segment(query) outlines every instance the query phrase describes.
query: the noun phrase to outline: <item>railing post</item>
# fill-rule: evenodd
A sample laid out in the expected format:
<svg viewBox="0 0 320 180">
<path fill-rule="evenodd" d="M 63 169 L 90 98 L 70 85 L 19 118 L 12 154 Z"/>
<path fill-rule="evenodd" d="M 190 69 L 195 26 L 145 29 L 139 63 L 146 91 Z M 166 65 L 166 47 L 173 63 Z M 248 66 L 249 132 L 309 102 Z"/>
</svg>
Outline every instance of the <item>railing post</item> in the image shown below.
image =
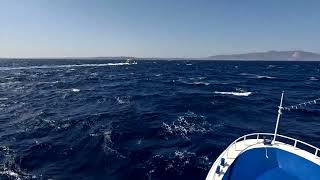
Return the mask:
<svg viewBox="0 0 320 180">
<path fill-rule="evenodd" d="M 277 122 L 276 120 L 276 125 L 274 133 L 273 144 L 274 144 L 276 137 L 279 123 L 281 114 L 282 114 L 282 105 L 284 92 L 283 90 L 281 97 L 280 103 L 278 111 Z"/>
<path fill-rule="evenodd" d="M 319 156 L 316 154 L 318 154 L 318 150 L 320 149 L 316 149 L 315 156 Z"/>
<path fill-rule="evenodd" d="M 295 139 L 294 148 L 296 148 L 297 143 L 297 139 L 296 141 Z"/>
</svg>

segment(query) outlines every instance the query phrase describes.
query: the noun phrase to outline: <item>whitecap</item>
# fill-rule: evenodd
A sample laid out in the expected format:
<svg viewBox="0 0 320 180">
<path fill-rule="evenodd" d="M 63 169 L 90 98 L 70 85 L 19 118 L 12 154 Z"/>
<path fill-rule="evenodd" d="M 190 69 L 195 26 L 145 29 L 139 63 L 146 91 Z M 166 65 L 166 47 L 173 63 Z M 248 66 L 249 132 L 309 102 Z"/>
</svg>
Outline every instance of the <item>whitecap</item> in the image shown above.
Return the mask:
<svg viewBox="0 0 320 180">
<path fill-rule="evenodd" d="M 168 124 L 164 122 L 162 122 L 162 127 L 165 133 L 165 134 L 182 136 L 183 138 L 188 139 L 189 139 L 189 135 L 194 133 L 198 133 L 202 134 L 207 132 L 211 128 L 209 122 L 205 121 L 206 117 L 202 115 L 198 115 L 190 111 L 178 117 L 175 121 L 170 124 Z"/>
<path fill-rule="evenodd" d="M 62 123 L 61 128 L 65 129 L 71 126 L 71 124 L 67 123 L 64 124 L 63 125 Z"/>
<path fill-rule="evenodd" d="M 154 155 L 151 160 L 147 161 L 147 164 L 151 165 L 151 170 L 149 171 L 149 177 L 151 177 L 151 173 L 150 172 L 154 172 L 158 170 L 163 171 L 161 170 L 172 172 L 170 171 L 174 171 L 178 174 L 183 173 L 188 168 L 190 163 L 197 159 L 197 157 L 196 153 L 185 150 L 176 150 L 176 151 L 159 154 Z M 161 167 L 155 168 L 155 167 L 161 163 Z"/>
<path fill-rule="evenodd" d="M 202 81 L 200 80 L 205 79 L 205 77 L 201 77 L 199 78 L 189 78 L 189 80 L 178 79 L 178 81 L 184 84 L 191 85 L 205 85 L 207 86 L 211 84 L 208 82 Z"/>
<path fill-rule="evenodd" d="M 112 141 L 111 137 L 112 133 L 112 130 L 108 130 L 103 133 L 103 138 L 104 136 L 105 141 L 111 143 Z"/>
<path fill-rule="evenodd" d="M 209 161 L 209 158 L 207 156 L 203 155 L 204 156 L 200 156 L 200 158 L 206 161 Z"/>
<path fill-rule="evenodd" d="M 227 95 L 242 96 L 248 96 L 252 94 L 252 92 L 224 92 L 216 91 L 213 93 Z"/>
<path fill-rule="evenodd" d="M 15 178 L 17 180 L 21 180 L 21 177 L 20 179 L 19 174 L 10 170 L 6 170 L 4 171 L 0 171 L 0 174 L 5 175 L 9 177 Z"/>
<path fill-rule="evenodd" d="M 276 65 L 268 65 L 267 68 L 272 68 L 276 67 Z"/>
<path fill-rule="evenodd" d="M 11 179 L 21 180 L 22 179 L 30 179 L 30 177 L 33 177 L 38 178 L 34 175 L 32 175 L 22 171 L 19 166 L 19 165 L 14 162 L 16 162 L 16 158 L 14 152 L 9 147 L 5 146 L 0 146 L 0 152 L 3 156 L 3 158 L 1 162 L 3 163 L 0 172 L 0 174 L 6 176 L 6 178 Z"/>
<path fill-rule="evenodd" d="M 58 81 L 42 81 L 44 82 L 39 82 L 39 84 L 56 84 L 60 82 Z"/>
<path fill-rule="evenodd" d="M 109 153 L 116 155 L 117 158 L 125 159 L 126 157 L 120 153 L 115 149 L 114 148 L 114 143 L 112 141 L 112 130 L 110 129 L 105 131 L 104 131 L 102 135 L 104 140 L 103 147 L 102 145 L 104 152 L 107 154 L 111 154 Z M 94 136 L 93 134 L 92 136 Z"/>
<path fill-rule="evenodd" d="M 2 98 L 0 98 L 0 101 L 8 100 L 8 98 L 4 97 Z"/>
<path fill-rule="evenodd" d="M 261 79 L 275 79 L 275 77 L 270 76 L 256 75 L 256 78 Z"/>
<path fill-rule="evenodd" d="M 165 168 L 166 172 L 167 171 L 170 169 L 174 169 L 174 168 L 173 164 L 169 163 L 168 164 Z"/>
<path fill-rule="evenodd" d="M 188 79 L 192 80 L 202 80 L 208 78 L 206 77 L 192 77 Z"/>
<path fill-rule="evenodd" d="M 189 63 L 185 65 L 190 66 L 193 64 Z"/>
<path fill-rule="evenodd" d="M 245 73 L 241 73 L 239 74 L 245 76 L 249 75 L 253 75 L 255 74 Z"/>
<path fill-rule="evenodd" d="M 206 85 L 207 86 L 211 84 L 207 82 L 196 81 L 198 82 L 193 82 L 193 84 L 198 85 Z"/>
<path fill-rule="evenodd" d="M 240 75 L 247 76 L 251 77 L 249 78 L 265 79 L 274 79 L 277 77 L 268 76 L 264 75 L 260 75 L 247 73 L 240 73 Z"/>
<path fill-rule="evenodd" d="M 120 104 L 129 104 L 130 102 L 130 97 L 126 96 L 122 96 L 124 97 L 115 97 L 115 98 L 119 105 Z"/>
<path fill-rule="evenodd" d="M 126 63 L 108 63 L 102 66 L 116 66 L 129 65 L 137 64 L 137 62 L 132 63 L 128 63 L 124 62 Z"/>
<path fill-rule="evenodd" d="M 80 89 L 72 88 L 71 91 L 74 92 L 80 92 Z"/>
<path fill-rule="evenodd" d="M 101 135 L 98 133 L 90 133 L 89 135 L 93 137 L 97 137 Z"/>
<path fill-rule="evenodd" d="M 315 77 L 310 77 L 309 80 L 314 81 L 318 81 L 319 79 Z"/>
<path fill-rule="evenodd" d="M 55 120 L 49 120 L 45 118 L 43 118 L 42 121 L 43 121 L 50 124 L 54 124 L 55 122 Z M 39 115 L 43 114 L 43 112 L 42 112 L 37 115 Z"/>
<path fill-rule="evenodd" d="M 179 157 L 177 158 L 182 159 L 186 157 L 195 156 L 195 153 L 186 151 L 175 151 L 174 153 L 176 157 Z"/>
<path fill-rule="evenodd" d="M 142 138 L 138 140 L 137 143 L 139 146 L 142 142 L 143 138 Z"/>
</svg>

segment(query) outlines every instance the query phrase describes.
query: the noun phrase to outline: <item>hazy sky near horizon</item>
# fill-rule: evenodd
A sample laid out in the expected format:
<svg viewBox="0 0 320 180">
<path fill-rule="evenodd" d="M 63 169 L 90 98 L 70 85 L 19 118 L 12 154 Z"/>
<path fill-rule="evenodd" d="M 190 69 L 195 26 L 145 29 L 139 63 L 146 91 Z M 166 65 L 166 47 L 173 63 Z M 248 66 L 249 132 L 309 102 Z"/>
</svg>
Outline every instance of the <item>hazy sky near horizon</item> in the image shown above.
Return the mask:
<svg viewBox="0 0 320 180">
<path fill-rule="evenodd" d="M 24 0 L 0 0 L 0 57 L 66 57 L 75 56 L 79 57 L 98 56 L 127 56 L 150 57 L 204 57 L 212 55 L 257 51 L 278 50 L 291 50 L 298 49 L 320 53 L 320 0 L 314 0 L 178 0 Z"/>
</svg>

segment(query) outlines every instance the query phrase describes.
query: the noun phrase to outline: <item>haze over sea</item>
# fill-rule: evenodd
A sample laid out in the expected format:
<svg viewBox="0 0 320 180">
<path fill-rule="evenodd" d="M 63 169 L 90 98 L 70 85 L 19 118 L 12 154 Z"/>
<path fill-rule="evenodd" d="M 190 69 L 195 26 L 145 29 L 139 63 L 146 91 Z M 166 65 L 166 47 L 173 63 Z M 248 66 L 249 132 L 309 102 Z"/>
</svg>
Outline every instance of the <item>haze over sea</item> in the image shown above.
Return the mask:
<svg viewBox="0 0 320 180">
<path fill-rule="evenodd" d="M 0 179 L 134 179 L 204 179 L 215 159 L 232 141 L 244 134 L 258 132 L 273 132 L 281 91 L 285 91 L 284 106 L 320 97 L 320 62 L 282 62 L 208 61 L 140 61 L 136 64 L 129 64 L 122 61 L 66 60 L 39 60 L 1 60 L 0 68 Z M 320 116 L 319 105 L 313 105 L 306 108 L 285 112 L 280 123 L 279 133 L 299 139 L 320 147 Z"/>
</svg>

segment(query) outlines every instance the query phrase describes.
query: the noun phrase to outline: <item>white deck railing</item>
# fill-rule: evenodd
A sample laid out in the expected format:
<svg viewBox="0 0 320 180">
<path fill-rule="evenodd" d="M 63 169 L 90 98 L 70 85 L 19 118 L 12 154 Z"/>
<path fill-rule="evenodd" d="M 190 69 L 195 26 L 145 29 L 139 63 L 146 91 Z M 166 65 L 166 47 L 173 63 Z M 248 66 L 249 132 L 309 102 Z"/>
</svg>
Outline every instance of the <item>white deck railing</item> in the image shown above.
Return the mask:
<svg viewBox="0 0 320 180">
<path fill-rule="evenodd" d="M 275 141 L 284 143 L 292 146 L 295 148 L 297 148 L 298 143 L 305 145 L 306 146 L 310 148 L 308 149 L 302 149 L 310 153 L 315 155 L 318 159 L 318 153 L 320 149 L 314 146 L 300 140 L 286 136 L 278 134 L 277 134 L 274 141 L 272 141 L 272 143 L 273 145 Z M 274 134 L 272 133 L 252 133 L 240 137 L 231 143 L 227 148 L 224 153 L 228 153 L 229 149 L 238 142 L 244 140 L 248 139 L 249 136 L 249 140 L 250 139 L 257 139 L 257 141 L 259 140 L 268 139 L 272 140 L 274 136 Z M 276 138 L 279 137 L 289 140 L 290 140 L 294 142 L 293 145 L 283 141 L 282 141 Z M 256 137 L 254 138 L 250 138 L 251 137 Z M 301 149 L 303 148 L 298 148 Z M 243 151 L 246 149 L 242 150 Z M 314 151 L 309 151 L 312 150 Z M 223 154 L 222 157 L 224 156 Z"/>
<path fill-rule="evenodd" d="M 256 143 L 245 146 L 243 146 L 244 148 L 236 151 L 238 151 L 239 154 L 243 152 L 248 149 L 248 148 L 258 144 L 264 143 L 264 139 L 269 139 L 271 143 L 270 145 L 273 145 L 279 143 L 283 143 L 287 145 L 291 145 L 292 147 L 300 149 L 312 154 L 318 158 L 320 158 L 318 155 L 320 149 L 314 146 L 300 140 L 286 136 L 278 134 L 277 133 L 276 137 L 274 133 L 252 133 L 240 137 L 232 142 L 226 149 L 218 158 L 215 162 L 213 166 L 213 167 L 220 166 L 219 164 L 221 160 L 221 158 L 234 159 L 237 157 L 229 157 L 228 155 L 228 151 L 229 153 L 231 147 L 233 147 L 237 150 L 236 146 L 237 143 L 243 141 L 245 144 L 245 140 L 252 139 L 256 139 L 257 141 Z M 302 144 L 309 148 L 308 149 L 304 148 L 302 148 L 296 147 L 300 144 Z M 293 142 L 293 144 L 283 141 L 284 140 L 289 140 Z M 216 172 L 214 172 L 213 179 L 214 180 L 216 179 Z"/>
</svg>

